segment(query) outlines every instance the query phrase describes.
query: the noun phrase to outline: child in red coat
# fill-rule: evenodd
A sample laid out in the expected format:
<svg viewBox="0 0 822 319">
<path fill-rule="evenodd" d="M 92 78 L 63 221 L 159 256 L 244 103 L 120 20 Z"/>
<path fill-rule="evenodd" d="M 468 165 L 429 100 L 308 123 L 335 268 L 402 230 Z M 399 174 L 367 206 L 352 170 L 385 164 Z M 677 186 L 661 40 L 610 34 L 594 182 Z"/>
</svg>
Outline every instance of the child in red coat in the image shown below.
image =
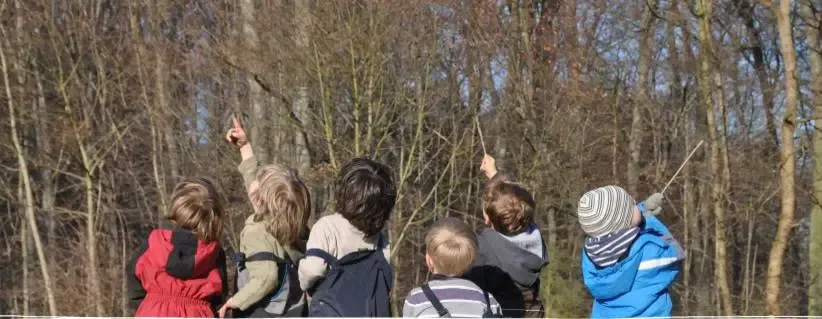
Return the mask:
<svg viewBox="0 0 822 319">
<path fill-rule="evenodd" d="M 129 262 L 126 274 L 130 304 L 137 317 L 214 317 L 216 309 L 222 301 L 223 294 L 226 290 L 226 261 L 225 254 L 218 241 L 224 215 L 222 203 L 213 184 L 208 179 L 197 178 L 186 180 L 177 185 L 173 194 L 171 207 L 166 217 L 175 226 L 170 229 L 154 229 Z"/>
</svg>

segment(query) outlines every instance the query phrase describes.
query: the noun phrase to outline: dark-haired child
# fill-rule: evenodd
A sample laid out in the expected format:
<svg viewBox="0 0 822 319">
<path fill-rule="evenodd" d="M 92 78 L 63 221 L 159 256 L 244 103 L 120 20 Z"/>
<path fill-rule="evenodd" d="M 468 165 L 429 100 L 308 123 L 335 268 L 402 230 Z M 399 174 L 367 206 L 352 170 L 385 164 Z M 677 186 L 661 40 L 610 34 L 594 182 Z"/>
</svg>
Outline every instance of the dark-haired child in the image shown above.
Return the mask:
<svg viewBox="0 0 822 319">
<path fill-rule="evenodd" d="M 311 292 L 328 273 L 330 265 L 327 261 L 341 261 L 348 255 L 364 251 L 378 251 L 385 257 L 376 259 L 383 271 L 383 275 L 388 277 L 384 272 L 390 272 L 390 251 L 387 238 L 381 233 L 396 202 L 396 190 L 389 168 L 382 164 L 366 158 L 356 158 L 343 165 L 335 184 L 336 212 L 321 218 L 313 225 L 306 246 L 306 256 L 299 265 L 299 280 L 302 289 Z M 385 313 L 389 308 L 387 296 L 384 300 L 375 301 L 379 305 L 369 305 L 370 310 L 365 313 Z M 363 316 L 361 307 L 355 305 L 356 310 L 342 311 L 344 316 Z M 314 305 L 312 300 L 309 312 L 314 314 Z M 384 278 L 380 278 L 375 281 L 384 284 Z"/>
</svg>

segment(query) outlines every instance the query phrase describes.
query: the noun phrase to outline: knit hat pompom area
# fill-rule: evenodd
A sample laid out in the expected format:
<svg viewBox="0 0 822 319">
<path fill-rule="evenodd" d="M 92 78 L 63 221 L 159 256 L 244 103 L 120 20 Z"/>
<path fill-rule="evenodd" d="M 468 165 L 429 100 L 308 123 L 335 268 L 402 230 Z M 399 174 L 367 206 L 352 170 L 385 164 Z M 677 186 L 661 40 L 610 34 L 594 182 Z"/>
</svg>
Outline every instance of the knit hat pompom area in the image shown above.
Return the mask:
<svg viewBox="0 0 822 319">
<path fill-rule="evenodd" d="M 595 237 L 599 237 L 619 230 L 629 228 L 632 221 L 633 213 L 636 202 L 628 192 L 621 187 L 610 185 L 589 191 L 582 196 L 578 204 L 577 215 L 582 229 L 588 236 Z"/>
</svg>

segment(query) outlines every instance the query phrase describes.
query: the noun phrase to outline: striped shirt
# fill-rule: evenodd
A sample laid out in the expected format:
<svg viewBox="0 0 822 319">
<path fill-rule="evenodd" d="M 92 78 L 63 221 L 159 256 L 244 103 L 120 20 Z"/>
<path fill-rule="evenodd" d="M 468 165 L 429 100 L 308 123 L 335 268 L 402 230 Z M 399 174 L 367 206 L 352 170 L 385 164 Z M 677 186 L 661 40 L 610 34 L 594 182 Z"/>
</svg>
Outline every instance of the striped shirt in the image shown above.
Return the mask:
<svg viewBox="0 0 822 319">
<path fill-rule="evenodd" d="M 440 277 L 432 280 L 428 283 L 432 291 L 449 312 L 452 318 L 482 318 L 489 304 L 493 313 L 499 314 L 501 310 L 499 304 L 492 294 L 488 293 L 488 302 L 486 302 L 485 293 L 477 285 L 470 281 L 458 278 L 444 278 Z M 405 301 L 403 309 L 403 317 L 439 318 L 438 313 L 428 298 L 427 298 L 420 287 L 412 289 Z"/>
</svg>

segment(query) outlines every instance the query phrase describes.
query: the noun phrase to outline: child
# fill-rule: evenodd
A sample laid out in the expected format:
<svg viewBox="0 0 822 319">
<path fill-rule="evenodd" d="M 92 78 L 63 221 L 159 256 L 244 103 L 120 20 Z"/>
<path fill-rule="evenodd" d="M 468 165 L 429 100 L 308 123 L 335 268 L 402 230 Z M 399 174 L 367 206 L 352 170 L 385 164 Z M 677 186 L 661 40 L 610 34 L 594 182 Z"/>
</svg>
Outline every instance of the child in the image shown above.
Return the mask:
<svg viewBox="0 0 822 319">
<path fill-rule="evenodd" d="M 653 194 L 643 203 L 637 205 L 632 197 L 622 188 L 615 186 L 605 186 L 585 193 L 580 200 L 577 212 L 582 229 L 587 235 L 582 256 L 582 269 L 584 282 L 594 299 L 591 317 L 671 317 L 672 303 L 668 289 L 679 273 L 681 262 L 684 258 L 680 245 L 675 241 L 666 227 L 653 215 L 661 211 L 662 194 Z"/>
<path fill-rule="evenodd" d="M 500 306 L 494 297 L 469 280 L 459 278 L 471 267 L 478 245 L 476 236 L 468 225 L 457 219 L 451 218 L 446 218 L 433 225 L 425 237 L 426 249 L 425 262 L 432 275 L 431 280 L 420 288 L 413 289 L 406 298 L 403 310 L 403 317 L 443 317 L 447 316 L 480 318 L 500 314 Z"/>
<path fill-rule="evenodd" d="M 485 155 L 481 169 L 490 180 L 483 193 L 483 213 L 485 224 L 491 226 L 478 234 L 479 251 L 473 267 L 466 276 L 481 287 L 496 296 L 506 317 L 543 317 L 544 310 L 539 295 L 541 270 L 547 265 L 547 253 L 539 227 L 533 220 L 535 201 L 529 192 L 521 186 L 512 182 L 504 175 L 498 172 L 493 157 Z"/>
<path fill-rule="evenodd" d="M 309 190 L 293 171 L 278 165 L 269 165 L 258 169 L 258 164 L 244 130 L 235 118 L 233 126 L 227 134 L 227 140 L 239 148 L 242 160 L 238 168 L 242 175 L 254 208 L 254 214 L 247 218 L 240 237 L 240 252 L 235 259 L 238 265 L 238 292 L 227 301 L 219 311 L 220 318 L 224 316 L 227 309 L 236 309 L 234 317 L 253 317 L 304 316 L 306 310 L 304 293 L 298 288 L 295 269 L 291 269 L 304 254 L 298 249 L 301 231 L 306 228 L 311 209 Z"/>
<path fill-rule="evenodd" d="M 309 312 L 311 316 L 335 316 L 340 315 L 348 317 L 379 316 L 390 316 L 388 293 L 391 288 L 392 269 L 387 261 L 391 256 L 387 238 L 381 233 L 395 204 L 396 190 L 388 167 L 367 158 L 355 158 L 343 166 L 337 180 L 335 189 L 336 213 L 322 217 L 313 225 L 308 239 L 306 258 L 299 264 L 299 279 L 302 290 L 313 291 Z M 364 278 L 355 278 L 361 273 Z M 361 300 L 371 300 L 367 304 Z"/>
<path fill-rule="evenodd" d="M 213 317 L 217 306 L 222 302 L 222 293 L 226 290 L 225 255 L 218 241 L 221 231 L 224 213 L 222 203 L 215 187 L 211 181 L 201 178 L 185 179 L 176 186 L 172 197 L 170 209 L 165 217 L 175 226 L 170 229 L 157 229 L 152 231 L 133 256 L 128 265 L 126 274 L 130 305 L 136 316 L 165 317 Z"/>
</svg>

